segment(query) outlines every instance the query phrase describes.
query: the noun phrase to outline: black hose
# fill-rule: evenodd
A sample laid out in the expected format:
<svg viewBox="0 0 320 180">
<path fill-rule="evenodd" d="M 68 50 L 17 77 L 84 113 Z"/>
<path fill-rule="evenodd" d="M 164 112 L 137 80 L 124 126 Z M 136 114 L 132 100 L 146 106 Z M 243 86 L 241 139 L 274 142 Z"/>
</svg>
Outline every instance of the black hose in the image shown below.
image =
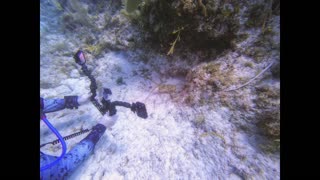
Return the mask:
<svg viewBox="0 0 320 180">
<path fill-rule="evenodd" d="M 71 134 L 62 138 L 65 140 L 68 140 L 75 137 L 88 132 L 90 131 L 89 129 L 86 129 L 82 130 L 78 132 Z M 54 145 L 60 143 L 60 140 L 58 139 L 55 140 L 47 143 L 45 143 L 41 145 L 40 144 L 40 148 L 48 144 L 50 144 Z"/>
</svg>

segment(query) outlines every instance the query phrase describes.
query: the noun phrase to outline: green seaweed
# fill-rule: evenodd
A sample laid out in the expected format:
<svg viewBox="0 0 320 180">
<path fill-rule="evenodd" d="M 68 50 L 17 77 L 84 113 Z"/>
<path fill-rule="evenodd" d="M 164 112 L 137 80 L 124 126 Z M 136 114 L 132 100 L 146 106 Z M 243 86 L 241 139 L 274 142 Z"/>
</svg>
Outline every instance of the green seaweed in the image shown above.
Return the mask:
<svg viewBox="0 0 320 180">
<path fill-rule="evenodd" d="M 221 135 L 217 133 L 212 131 L 213 132 L 207 132 L 200 135 L 200 137 L 206 137 L 210 135 L 213 135 L 219 137 L 224 143 L 225 145 L 226 143 L 226 142 L 225 138 Z"/>
<path fill-rule="evenodd" d="M 64 10 L 61 4 L 56 0 L 51 0 L 51 2 L 56 8 L 57 9 L 60 11 L 63 11 Z"/>
<path fill-rule="evenodd" d="M 181 28 L 177 29 L 179 30 L 175 30 L 171 33 L 174 34 L 178 33 L 176 38 L 174 42 L 170 43 L 171 47 L 167 54 L 168 55 L 169 55 L 173 54 L 174 50 L 174 48 L 176 44 L 177 41 L 180 41 L 180 34 L 181 30 L 185 29 L 183 27 Z"/>
<path fill-rule="evenodd" d="M 136 11 L 139 5 L 142 1 L 143 0 L 124 0 L 123 2 L 124 8 L 127 13 L 131 13 L 135 11 L 135 9 Z"/>
<path fill-rule="evenodd" d="M 208 16 L 206 7 L 203 3 L 202 0 L 198 0 L 198 3 L 201 8 L 201 11 L 204 17 L 207 17 Z"/>
</svg>

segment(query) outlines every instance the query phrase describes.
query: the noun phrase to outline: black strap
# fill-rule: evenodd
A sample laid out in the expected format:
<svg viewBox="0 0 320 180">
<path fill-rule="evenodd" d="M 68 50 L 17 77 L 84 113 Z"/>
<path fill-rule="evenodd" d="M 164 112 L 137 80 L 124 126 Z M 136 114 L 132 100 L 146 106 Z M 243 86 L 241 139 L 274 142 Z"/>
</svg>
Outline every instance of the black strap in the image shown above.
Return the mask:
<svg viewBox="0 0 320 180">
<path fill-rule="evenodd" d="M 44 106 L 43 98 L 41 96 L 40 98 L 40 110 L 43 110 Z"/>
<path fill-rule="evenodd" d="M 77 109 L 79 105 L 77 100 L 78 98 L 78 96 L 64 96 L 65 104 L 65 108 L 72 109 L 74 108 Z"/>
</svg>

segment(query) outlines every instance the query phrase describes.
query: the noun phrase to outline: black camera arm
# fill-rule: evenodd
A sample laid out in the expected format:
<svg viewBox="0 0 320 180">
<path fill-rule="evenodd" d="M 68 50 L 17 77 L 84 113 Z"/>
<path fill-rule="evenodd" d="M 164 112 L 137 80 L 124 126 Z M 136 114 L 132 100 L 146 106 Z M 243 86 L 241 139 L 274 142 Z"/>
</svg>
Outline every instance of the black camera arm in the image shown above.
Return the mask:
<svg viewBox="0 0 320 180">
<path fill-rule="evenodd" d="M 82 51 L 78 50 L 76 54 L 75 53 L 74 58 L 77 64 L 81 65 L 81 68 L 83 72 L 90 80 L 90 90 L 92 94 L 90 98 L 90 100 L 93 104 L 100 112 L 104 116 L 108 111 L 110 116 L 112 116 L 116 114 L 117 110 L 116 111 L 116 106 L 120 106 L 124 107 L 129 108 L 140 117 L 144 119 L 148 117 L 146 108 L 144 103 L 138 102 L 130 104 L 130 103 L 120 101 L 116 101 L 110 102 L 112 101 L 108 100 L 108 95 L 112 94 L 111 90 L 107 88 L 104 88 L 103 94 L 104 96 L 101 101 L 102 105 L 98 102 L 95 98 L 97 94 L 96 91 L 97 87 L 95 78 L 92 76 L 91 72 L 87 67 L 85 64 L 86 60 Z"/>
<path fill-rule="evenodd" d="M 128 108 L 135 113 L 137 113 L 138 116 L 145 119 L 146 118 L 148 117 L 146 109 L 145 104 L 140 102 L 133 103 L 131 104 L 127 102 L 117 101 L 112 101 L 108 100 L 107 96 L 105 95 L 110 94 L 111 94 L 111 90 L 107 88 L 105 88 L 103 93 L 104 95 L 104 96 L 101 101 L 101 102 L 103 105 L 103 112 L 108 112 L 109 110 L 109 115 L 111 116 L 115 114 L 116 114 L 117 110 L 116 111 L 116 106 L 120 106 Z"/>
</svg>

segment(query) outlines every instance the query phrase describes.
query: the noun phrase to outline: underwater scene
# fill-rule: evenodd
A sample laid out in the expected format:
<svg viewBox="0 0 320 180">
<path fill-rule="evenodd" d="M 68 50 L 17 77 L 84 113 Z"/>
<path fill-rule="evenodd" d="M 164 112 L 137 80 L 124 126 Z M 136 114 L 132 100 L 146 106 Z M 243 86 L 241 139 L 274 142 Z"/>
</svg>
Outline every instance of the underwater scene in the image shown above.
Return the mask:
<svg viewBox="0 0 320 180">
<path fill-rule="evenodd" d="M 168 180 L 258 179 L 275 180 L 280 179 L 280 0 L 40 0 L 40 172 L 40 179 L 96 180 L 129 180 L 133 179 Z"/>
</svg>

